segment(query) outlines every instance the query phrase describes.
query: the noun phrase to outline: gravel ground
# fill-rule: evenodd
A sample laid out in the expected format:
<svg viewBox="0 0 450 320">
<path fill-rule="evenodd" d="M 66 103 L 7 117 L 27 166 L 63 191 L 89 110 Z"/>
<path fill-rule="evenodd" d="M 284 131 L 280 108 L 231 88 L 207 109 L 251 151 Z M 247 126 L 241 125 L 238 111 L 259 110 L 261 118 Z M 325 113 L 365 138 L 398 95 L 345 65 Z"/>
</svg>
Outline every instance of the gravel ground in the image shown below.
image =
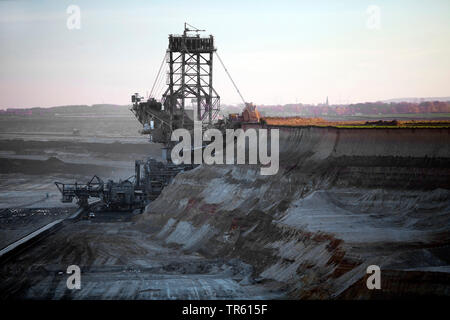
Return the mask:
<svg viewBox="0 0 450 320">
<path fill-rule="evenodd" d="M 252 278 L 252 267 L 238 260 L 208 259 L 198 254 L 185 253 L 174 247 L 168 247 L 151 238 L 151 234 L 135 227 L 134 223 L 125 218 L 131 213 L 110 213 L 105 216 L 99 213 L 92 220 L 84 220 L 74 223 L 68 221 L 64 227 L 35 246 L 1 266 L 0 298 L 51 299 L 211 299 L 272 299 L 282 297 L 281 293 L 270 290 L 270 286 L 256 283 Z M 66 284 L 67 277 L 66 270 L 68 266 L 75 264 L 81 268 L 81 290 L 68 290 Z"/>
</svg>

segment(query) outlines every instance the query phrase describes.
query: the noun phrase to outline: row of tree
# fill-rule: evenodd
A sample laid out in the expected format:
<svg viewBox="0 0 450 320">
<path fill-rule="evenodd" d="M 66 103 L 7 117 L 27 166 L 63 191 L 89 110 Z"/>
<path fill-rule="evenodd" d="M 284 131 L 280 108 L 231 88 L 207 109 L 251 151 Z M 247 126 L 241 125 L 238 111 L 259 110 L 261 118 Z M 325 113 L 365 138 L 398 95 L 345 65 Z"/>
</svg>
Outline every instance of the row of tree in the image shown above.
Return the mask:
<svg viewBox="0 0 450 320">
<path fill-rule="evenodd" d="M 273 106 L 258 106 L 258 110 L 264 115 L 275 114 L 283 115 L 284 114 L 290 114 L 314 116 L 330 116 L 334 115 L 339 116 L 372 115 L 385 114 L 383 115 L 408 114 L 443 113 L 450 113 L 450 101 L 446 102 L 438 101 L 428 101 L 419 103 L 401 102 L 397 103 L 373 102 L 361 103 L 346 105 L 333 105 L 329 106 L 325 105 L 288 104 L 283 106 L 279 105 Z"/>
</svg>

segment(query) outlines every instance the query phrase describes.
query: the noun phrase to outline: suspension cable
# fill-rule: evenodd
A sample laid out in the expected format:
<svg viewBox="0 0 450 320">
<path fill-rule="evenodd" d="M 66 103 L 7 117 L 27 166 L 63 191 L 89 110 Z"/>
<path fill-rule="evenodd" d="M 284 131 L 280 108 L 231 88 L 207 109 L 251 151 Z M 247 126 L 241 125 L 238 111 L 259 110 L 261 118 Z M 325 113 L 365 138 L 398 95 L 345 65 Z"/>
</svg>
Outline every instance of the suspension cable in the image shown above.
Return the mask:
<svg viewBox="0 0 450 320">
<path fill-rule="evenodd" d="M 166 84 L 166 74 L 168 69 L 168 65 L 169 64 L 165 63 L 161 71 L 160 77 L 153 93 L 154 97 L 160 97 L 163 92 L 164 92 L 164 88 Z"/>
<path fill-rule="evenodd" d="M 224 64 L 222 60 L 216 50 L 215 53 L 219 60 L 225 71 L 232 83 L 238 93 L 244 104 L 244 107 L 246 104 L 245 99 L 243 97 L 237 86 L 233 80 L 230 74 Z"/>
<path fill-rule="evenodd" d="M 158 73 L 153 84 L 150 94 L 150 96 L 152 96 L 155 85 L 158 79 L 163 65 L 166 59 L 167 53 L 167 51 L 164 56 L 160 66 L 159 69 Z"/>
<path fill-rule="evenodd" d="M 161 90 L 165 89 L 164 88 L 165 83 L 165 79 L 164 74 L 165 76 L 168 67 L 167 64 L 164 64 L 164 66 L 162 70 L 161 75 L 155 87 L 155 89 L 153 92 L 153 96 L 156 97 L 160 96 Z"/>
</svg>

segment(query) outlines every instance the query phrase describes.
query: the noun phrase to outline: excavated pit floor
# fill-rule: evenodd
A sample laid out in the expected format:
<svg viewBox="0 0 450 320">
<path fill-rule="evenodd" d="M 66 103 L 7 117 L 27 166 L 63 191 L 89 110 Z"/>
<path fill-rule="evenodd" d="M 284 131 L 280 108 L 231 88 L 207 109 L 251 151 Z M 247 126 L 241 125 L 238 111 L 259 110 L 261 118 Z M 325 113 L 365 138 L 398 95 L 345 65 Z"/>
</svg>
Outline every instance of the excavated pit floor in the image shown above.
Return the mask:
<svg viewBox="0 0 450 320">
<path fill-rule="evenodd" d="M 0 288 L 1 298 L 28 299 L 272 299 L 281 298 L 283 294 L 271 290 L 269 285 L 256 283 L 251 279 L 252 267 L 238 260 L 207 259 L 198 254 L 183 253 L 178 248 L 165 246 L 152 238 L 150 234 L 136 228 L 131 220 L 129 213 L 97 214 L 94 219 L 75 222 L 66 222 L 63 228 L 1 265 L 1 283 Z M 66 272 L 68 265 L 78 265 L 81 269 L 81 290 L 67 290 L 66 280 L 69 276 Z"/>
</svg>

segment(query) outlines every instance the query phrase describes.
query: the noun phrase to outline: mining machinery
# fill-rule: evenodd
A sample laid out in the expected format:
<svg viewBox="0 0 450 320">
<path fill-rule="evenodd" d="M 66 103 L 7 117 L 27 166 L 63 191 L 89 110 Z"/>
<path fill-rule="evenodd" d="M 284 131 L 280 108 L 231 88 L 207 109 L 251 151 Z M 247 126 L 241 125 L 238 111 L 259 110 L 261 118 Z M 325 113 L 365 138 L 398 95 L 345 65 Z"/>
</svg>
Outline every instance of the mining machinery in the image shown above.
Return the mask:
<svg viewBox="0 0 450 320">
<path fill-rule="evenodd" d="M 183 34 L 179 35 L 169 35 L 169 44 L 148 98 L 141 97 L 137 92 L 131 98 L 132 106 L 131 110 L 143 127 L 140 133 L 149 135 L 150 141 L 163 144 L 163 159 L 170 162 L 170 151 L 173 143 L 170 138 L 173 131 L 180 128 L 193 130 L 195 121 L 201 122 L 203 130 L 212 127 L 223 130 L 230 126 L 236 128 L 236 122 L 242 122 L 243 118 L 239 117 L 218 120 L 220 108 L 220 98 L 213 85 L 213 66 L 214 56 L 217 57 L 244 104 L 245 112 L 252 115 L 251 120 L 259 120 L 259 116 L 254 105 L 246 102 L 220 57 L 214 44 L 214 39 L 213 35 L 205 36 L 200 36 L 199 32 L 205 32 L 185 22 Z M 166 70 L 166 83 L 167 87 L 163 93 L 161 99 L 157 99 L 157 89 L 161 81 L 165 81 L 162 69 Z"/>
<path fill-rule="evenodd" d="M 149 134 L 152 142 L 161 143 L 169 150 L 172 145 L 170 138 L 173 131 L 179 128 L 194 130 L 194 120 L 201 121 L 204 126 L 212 127 L 220 110 L 220 98 L 213 86 L 213 58 L 216 51 L 214 44 L 214 39 L 212 35 L 205 37 L 198 33 L 204 31 L 185 23 L 183 35 L 169 35 L 169 45 L 147 101 L 137 93 L 132 96 L 131 100 L 133 104 L 131 110 L 143 127 L 142 134 Z M 161 82 L 165 77 L 160 73 L 165 63 L 167 86 L 160 101 L 156 100 L 154 89 L 157 83 Z"/>
<path fill-rule="evenodd" d="M 126 179 L 115 182 L 109 179 L 106 183 L 96 175 L 86 183 L 70 183 L 54 182 L 62 196 L 61 202 L 66 203 L 71 203 L 75 198 L 79 207 L 88 208 L 90 199 L 97 199 L 101 200 L 102 210 L 118 211 L 136 209 L 142 209 L 150 202 L 158 197 L 164 187 L 168 185 L 177 174 L 191 169 L 195 166 L 187 164 L 176 165 L 171 163 L 167 164 L 157 161 L 151 158 L 144 160 L 135 160 L 135 175 Z"/>
<path fill-rule="evenodd" d="M 67 184 L 55 182 L 62 195 L 62 202 L 72 202 L 75 197 L 81 207 L 87 207 L 91 197 L 101 199 L 104 209 L 119 210 L 123 209 L 142 208 L 157 197 L 164 187 L 168 185 L 177 174 L 195 168 L 192 164 L 173 164 L 170 156 L 171 150 L 176 142 L 171 141 L 172 131 L 181 128 L 194 131 L 194 121 L 200 121 L 202 130 L 213 127 L 225 132 L 226 128 L 239 128 L 243 122 L 259 122 L 259 114 L 254 105 L 245 101 L 215 48 L 213 35 L 200 36 L 200 32 L 205 32 L 185 22 L 183 34 L 179 35 L 169 35 L 169 44 L 150 93 L 147 99 L 136 93 L 131 96 L 132 105 L 131 110 L 143 127 L 140 133 L 149 135 L 150 142 L 162 144 L 162 162 L 151 158 L 144 160 L 135 160 L 135 175 L 125 180 L 117 182 L 110 180 L 105 184 L 99 177 L 95 176 L 87 183 L 77 183 Z M 217 57 L 244 104 L 243 115 L 233 114 L 226 119 L 217 120 L 220 109 L 220 98 L 213 86 L 213 56 Z M 164 78 L 166 87 L 160 99 L 157 98 L 157 88 L 164 87 Z M 163 70 L 167 70 L 165 77 Z"/>
</svg>

